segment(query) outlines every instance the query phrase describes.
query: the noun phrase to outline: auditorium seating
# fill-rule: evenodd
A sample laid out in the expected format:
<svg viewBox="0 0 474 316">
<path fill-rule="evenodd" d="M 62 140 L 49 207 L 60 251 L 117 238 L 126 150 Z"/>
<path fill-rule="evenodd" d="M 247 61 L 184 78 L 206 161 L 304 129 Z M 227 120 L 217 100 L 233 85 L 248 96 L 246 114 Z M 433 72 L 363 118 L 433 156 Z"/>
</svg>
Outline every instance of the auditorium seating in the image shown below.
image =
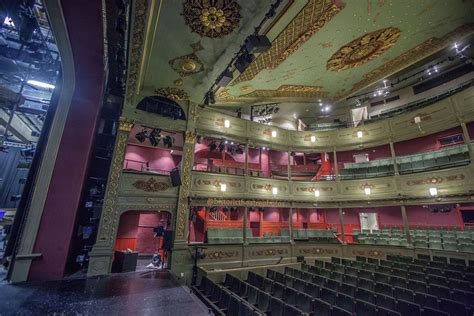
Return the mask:
<svg viewBox="0 0 474 316">
<path fill-rule="evenodd" d="M 337 231 L 336 229 L 329 230 L 325 229 L 293 229 L 293 238 L 296 240 L 303 240 L 315 242 L 326 243 L 340 243 L 336 235 Z"/>
<path fill-rule="evenodd" d="M 470 164 L 470 160 L 468 148 L 465 143 L 460 145 L 452 146 L 433 151 L 395 157 L 398 168 L 400 174 L 406 174 L 446 168 Z M 394 168 L 392 158 L 385 158 L 368 162 L 356 163 L 344 163 L 344 168 L 339 170 L 341 180 L 358 179 L 376 177 L 389 176 L 394 174 Z"/>
<path fill-rule="evenodd" d="M 243 235 L 242 228 L 208 228 L 207 235 L 208 243 L 213 244 L 217 244 L 222 243 L 220 244 L 233 243 L 243 243 Z M 247 228 L 247 236 L 252 236 L 252 230 L 249 228 Z"/>
<path fill-rule="evenodd" d="M 263 237 L 247 237 L 247 242 L 250 243 L 273 243 L 286 242 L 290 242 L 290 237 L 288 234 L 284 234 L 283 230 L 282 228 L 282 232 L 281 236 L 276 235 L 274 232 L 265 232 Z"/>
<path fill-rule="evenodd" d="M 361 257 L 354 259 L 333 258 L 329 261 L 315 260 L 314 264 L 309 265 L 302 263 L 301 269 L 286 267 L 283 273 L 269 269 L 262 275 L 249 271 L 246 280 L 242 280 L 230 274 L 226 274 L 224 284 L 217 284 L 205 277 L 195 290 L 216 308 L 217 312 L 229 315 L 240 315 L 240 310 L 245 310 L 247 315 L 361 315 L 450 315 L 463 316 L 472 315 L 474 308 L 474 267 L 466 264 L 464 260 L 441 257 L 427 257 L 422 255 L 418 258 L 387 256 L 387 260 Z"/>
</svg>

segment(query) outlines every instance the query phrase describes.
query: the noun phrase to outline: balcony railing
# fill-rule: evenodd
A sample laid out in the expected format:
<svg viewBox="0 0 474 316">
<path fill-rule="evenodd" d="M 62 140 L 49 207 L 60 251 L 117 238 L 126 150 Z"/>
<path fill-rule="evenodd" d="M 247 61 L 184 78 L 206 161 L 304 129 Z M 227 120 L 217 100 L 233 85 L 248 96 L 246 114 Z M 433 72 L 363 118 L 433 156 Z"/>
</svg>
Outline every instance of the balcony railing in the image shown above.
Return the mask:
<svg viewBox="0 0 474 316">
<path fill-rule="evenodd" d="M 153 168 L 149 166 L 149 162 L 145 161 L 141 161 L 129 159 L 124 159 L 124 168 L 123 166 L 124 171 L 139 172 L 144 172 L 153 173 L 161 175 L 168 175 L 170 174 L 170 170 L 162 170 L 157 168 Z"/>
</svg>

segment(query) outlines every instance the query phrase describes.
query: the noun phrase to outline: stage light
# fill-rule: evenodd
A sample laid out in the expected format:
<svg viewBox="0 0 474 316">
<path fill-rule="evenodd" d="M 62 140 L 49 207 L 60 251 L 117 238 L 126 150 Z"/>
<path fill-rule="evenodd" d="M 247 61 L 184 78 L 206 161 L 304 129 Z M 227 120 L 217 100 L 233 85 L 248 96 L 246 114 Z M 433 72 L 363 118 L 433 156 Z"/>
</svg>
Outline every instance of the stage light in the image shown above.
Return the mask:
<svg viewBox="0 0 474 316">
<path fill-rule="evenodd" d="M 357 136 L 358 138 L 362 138 L 363 136 L 363 132 L 361 131 L 357 131 Z"/>
<path fill-rule="evenodd" d="M 217 146 L 215 142 L 211 142 L 209 145 L 209 150 L 212 151 L 216 150 L 217 148 Z"/>
<path fill-rule="evenodd" d="M 371 188 L 370 187 L 366 187 L 365 186 L 364 191 L 366 195 L 370 195 L 371 193 Z"/>
<path fill-rule="evenodd" d="M 140 132 L 135 135 L 135 138 L 141 143 L 143 143 L 148 137 L 148 131 L 144 130 Z"/>
<path fill-rule="evenodd" d="M 159 143 L 161 139 L 161 134 L 160 136 L 161 130 L 162 129 L 153 129 L 148 137 L 151 144 L 151 145 L 155 147 L 158 146 Z"/>
<path fill-rule="evenodd" d="M 15 25 L 13 21 L 10 17 L 6 16 L 3 22 L 3 24 L 11 27 L 15 27 Z"/>
<path fill-rule="evenodd" d="M 429 192 L 431 196 L 436 196 L 438 195 L 437 188 L 429 188 Z"/>
<path fill-rule="evenodd" d="M 225 128 L 229 128 L 230 126 L 230 121 L 229 120 L 225 120 L 224 122 L 224 126 Z"/>
<path fill-rule="evenodd" d="M 171 136 L 167 135 L 169 136 L 164 137 L 163 141 L 164 145 L 168 148 L 171 148 L 173 144 L 173 138 L 172 140 Z"/>
<path fill-rule="evenodd" d="M 313 134 L 310 138 L 310 141 L 314 143 L 315 141 L 316 143 L 316 138 Z"/>
<path fill-rule="evenodd" d="M 222 192 L 226 192 L 226 189 L 227 187 L 225 183 L 221 183 L 220 186 L 220 191 Z"/>
<path fill-rule="evenodd" d="M 229 143 L 232 145 L 234 145 L 234 142 Z"/>
<path fill-rule="evenodd" d="M 277 195 L 278 193 L 278 187 L 273 187 L 272 190 L 273 195 Z"/>
<path fill-rule="evenodd" d="M 326 106 L 325 109 L 326 112 L 330 110 L 330 107 L 328 106 Z"/>
<path fill-rule="evenodd" d="M 223 143 L 228 144 L 228 141 L 227 140 Z"/>
<path fill-rule="evenodd" d="M 273 130 L 271 133 L 271 134 L 273 138 L 277 137 L 277 131 Z"/>
<path fill-rule="evenodd" d="M 320 196 L 320 192 L 318 189 L 314 191 L 314 193 L 315 197 L 319 197 Z"/>
<path fill-rule="evenodd" d="M 223 142 L 221 142 L 218 147 L 219 151 L 222 152 L 225 148 L 225 146 Z"/>
<path fill-rule="evenodd" d="M 35 80 L 28 80 L 27 83 L 33 86 L 40 87 L 40 88 L 53 89 L 55 88 L 55 86 L 48 83 L 43 82 Z"/>
</svg>

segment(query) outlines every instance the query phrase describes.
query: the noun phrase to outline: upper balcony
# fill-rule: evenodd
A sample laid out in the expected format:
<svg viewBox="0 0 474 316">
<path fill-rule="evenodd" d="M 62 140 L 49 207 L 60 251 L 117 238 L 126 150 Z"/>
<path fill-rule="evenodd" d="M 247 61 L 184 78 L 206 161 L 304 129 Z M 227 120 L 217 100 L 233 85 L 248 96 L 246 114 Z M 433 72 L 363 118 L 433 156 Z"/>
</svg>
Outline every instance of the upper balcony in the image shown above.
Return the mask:
<svg viewBox="0 0 474 316">
<path fill-rule="evenodd" d="M 290 131 L 278 127 L 260 124 L 220 113 L 206 108 L 200 110 L 196 124 L 196 130 L 201 135 L 231 139 L 237 142 L 249 144 L 256 147 L 265 147 L 277 150 L 309 152 L 325 152 L 353 150 L 362 148 L 379 146 L 393 142 L 400 142 L 427 135 L 458 126 L 460 122 L 470 122 L 474 120 L 474 107 L 472 101 L 474 97 L 474 87 L 470 87 L 450 96 L 436 99 L 434 104 L 413 105 L 410 110 L 389 118 L 378 120 L 370 124 L 327 131 Z"/>
</svg>

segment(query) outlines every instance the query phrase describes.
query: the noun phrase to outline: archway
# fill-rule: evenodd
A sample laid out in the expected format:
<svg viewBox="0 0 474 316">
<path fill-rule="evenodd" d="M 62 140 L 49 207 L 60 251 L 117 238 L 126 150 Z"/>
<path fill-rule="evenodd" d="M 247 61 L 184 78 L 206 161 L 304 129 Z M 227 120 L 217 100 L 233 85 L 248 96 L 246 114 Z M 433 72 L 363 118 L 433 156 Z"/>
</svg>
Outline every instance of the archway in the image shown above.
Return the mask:
<svg viewBox="0 0 474 316">
<path fill-rule="evenodd" d="M 149 211 L 132 210 L 124 212 L 120 217 L 119 224 L 117 231 L 117 237 L 113 249 L 116 253 L 113 266 L 112 272 L 120 272 L 117 252 L 132 251 L 138 257 L 136 270 L 143 270 L 150 263 L 153 256 L 159 254 L 163 262 L 167 263 L 168 254 L 166 250 L 166 244 L 165 240 L 172 229 L 172 218 L 171 213 L 164 211 Z"/>
</svg>

